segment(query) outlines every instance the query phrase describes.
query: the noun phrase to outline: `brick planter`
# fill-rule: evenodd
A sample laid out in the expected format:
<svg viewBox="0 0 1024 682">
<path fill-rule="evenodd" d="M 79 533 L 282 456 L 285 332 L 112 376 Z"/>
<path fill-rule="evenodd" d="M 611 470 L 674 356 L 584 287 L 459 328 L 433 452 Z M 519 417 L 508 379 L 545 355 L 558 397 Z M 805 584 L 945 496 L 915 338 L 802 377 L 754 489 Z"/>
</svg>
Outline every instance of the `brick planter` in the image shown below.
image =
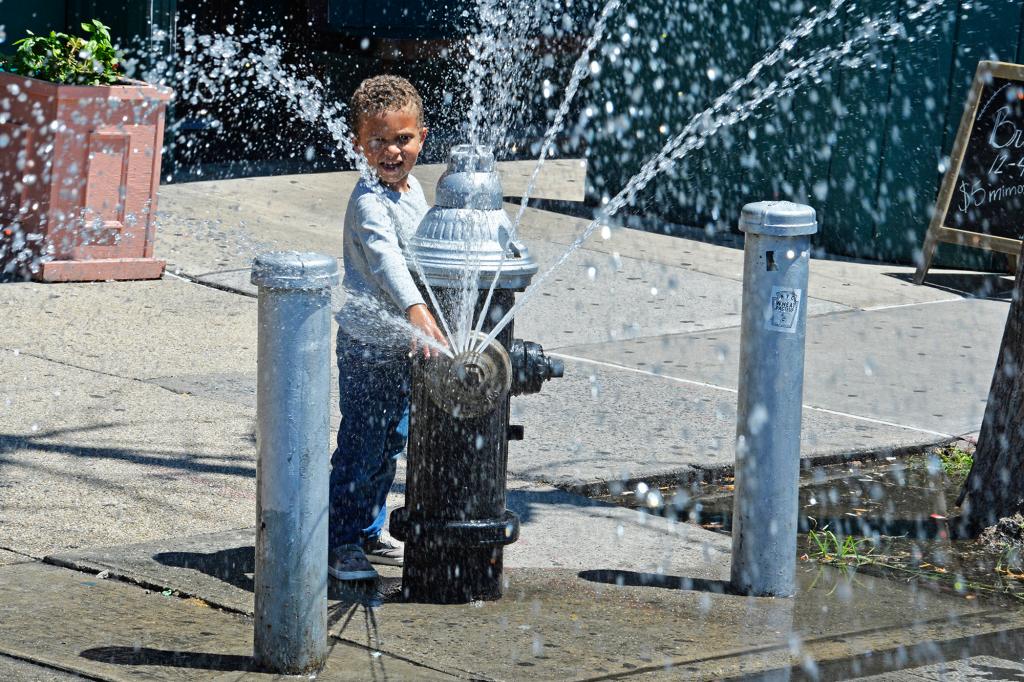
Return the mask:
<svg viewBox="0 0 1024 682">
<path fill-rule="evenodd" d="M 161 277 L 165 262 L 153 258 L 156 202 L 166 107 L 172 93 L 138 81 L 112 86 L 77 86 L 61 85 L 0 72 L 0 278 L 27 278 L 43 281 L 76 281 L 152 279 Z"/>
</svg>

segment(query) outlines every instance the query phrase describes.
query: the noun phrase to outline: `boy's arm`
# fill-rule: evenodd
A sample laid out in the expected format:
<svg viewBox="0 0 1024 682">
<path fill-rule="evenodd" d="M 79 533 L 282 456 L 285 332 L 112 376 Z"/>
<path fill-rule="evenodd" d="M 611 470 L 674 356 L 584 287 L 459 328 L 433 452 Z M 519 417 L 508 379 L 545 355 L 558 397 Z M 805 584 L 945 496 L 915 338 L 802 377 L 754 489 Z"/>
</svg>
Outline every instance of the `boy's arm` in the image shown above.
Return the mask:
<svg viewBox="0 0 1024 682">
<path fill-rule="evenodd" d="M 397 237 L 397 228 L 392 215 L 375 195 L 363 195 L 357 199 L 357 223 L 354 236 L 362 244 L 370 275 L 378 286 L 385 291 L 406 315 L 408 320 L 428 338 L 432 338 L 447 347 L 447 342 L 425 302 L 409 270 Z M 432 356 L 432 349 L 424 343 L 421 350 L 426 357 Z M 415 338 L 411 341 L 414 353 L 420 345 Z"/>
<path fill-rule="evenodd" d="M 366 258 L 370 275 L 379 288 L 385 291 L 402 311 L 407 311 L 411 306 L 425 303 L 423 298 L 410 273 L 396 233 L 397 227 L 391 214 L 378 197 L 371 194 L 365 194 L 357 199 L 357 220 L 354 235 L 361 244 Z"/>
</svg>

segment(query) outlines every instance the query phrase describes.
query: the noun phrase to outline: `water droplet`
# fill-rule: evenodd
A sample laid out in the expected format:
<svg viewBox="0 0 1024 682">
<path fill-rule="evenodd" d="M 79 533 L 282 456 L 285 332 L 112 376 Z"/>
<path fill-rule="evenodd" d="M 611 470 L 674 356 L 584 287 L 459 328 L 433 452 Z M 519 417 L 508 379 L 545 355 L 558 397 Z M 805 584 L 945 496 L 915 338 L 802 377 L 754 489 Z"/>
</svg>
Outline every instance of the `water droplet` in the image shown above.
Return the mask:
<svg viewBox="0 0 1024 682">
<path fill-rule="evenodd" d="M 611 230 L 609 226 L 606 225 L 601 227 L 601 236 L 603 240 L 608 240 L 611 236 Z"/>
<path fill-rule="evenodd" d="M 767 410 L 764 405 L 758 404 L 754 408 L 748 418 L 748 427 L 751 433 L 755 435 L 758 434 L 767 423 L 769 419 L 769 415 Z"/>
<path fill-rule="evenodd" d="M 713 67 L 709 67 L 706 72 L 707 78 L 712 81 L 716 81 L 719 75 L 718 70 Z"/>
<path fill-rule="evenodd" d="M 597 271 L 595 267 L 592 266 L 587 268 L 587 276 L 590 281 L 596 281 Z"/>
<path fill-rule="evenodd" d="M 651 509 L 656 509 L 662 507 L 664 502 L 660 490 L 655 489 L 648 492 L 645 498 L 646 506 Z"/>
</svg>

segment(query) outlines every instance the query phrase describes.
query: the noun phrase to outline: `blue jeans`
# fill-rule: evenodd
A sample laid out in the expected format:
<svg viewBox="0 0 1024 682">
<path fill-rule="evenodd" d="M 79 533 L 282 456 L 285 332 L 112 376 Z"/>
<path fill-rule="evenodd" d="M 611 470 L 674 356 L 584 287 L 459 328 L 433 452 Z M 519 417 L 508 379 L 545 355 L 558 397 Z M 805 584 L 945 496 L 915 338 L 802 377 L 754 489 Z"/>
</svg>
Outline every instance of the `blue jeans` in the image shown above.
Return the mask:
<svg viewBox="0 0 1024 682">
<path fill-rule="evenodd" d="M 343 544 L 358 544 L 379 536 L 387 519 L 386 498 L 394 480 L 397 460 L 405 449 L 409 425 L 409 378 L 410 362 L 407 348 L 384 348 L 359 341 L 339 330 L 337 341 L 337 356 L 342 419 L 337 438 L 337 446 L 331 458 L 329 530 L 329 548 L 333 549 Z"/>
</svg>

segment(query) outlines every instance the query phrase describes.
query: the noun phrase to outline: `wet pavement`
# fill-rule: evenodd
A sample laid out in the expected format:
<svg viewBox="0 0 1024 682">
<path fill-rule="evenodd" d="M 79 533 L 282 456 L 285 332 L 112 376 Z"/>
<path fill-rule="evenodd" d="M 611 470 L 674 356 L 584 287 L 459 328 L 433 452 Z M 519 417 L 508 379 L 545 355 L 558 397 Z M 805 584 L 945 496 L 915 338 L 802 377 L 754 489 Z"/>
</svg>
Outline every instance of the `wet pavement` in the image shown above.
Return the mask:
<svg viewBox="0 0 1024 682">
<path fill-rule="evenodd" d="M 1024 645 L 1024 613 L 946 593 L 928 587 L 820 565 L 800 564 L 797 595 L 791 599 L 751 598 L 729 593 L 727 560 L 711 561 L 714 577 L 615 570 L 507 569 L 504 598 L 498 601 L 445 606 L 401 601 L 398 570 L 387 571 L 375 587 L 349 591 L 332 587 L 329 615 L 332 649 L 330 664 L 320 679 L 394 679 L 581 680 L 630 678 L 711 680 L 785 674 L 794 679 L 840 679 L 987 656 L 1010 660 Z M 105 679 L 256 679 L 250 665 L 252 618 L 198 595 L 137 585 L 31 561 L 0 569 L 0 653 Z M 252 585 L 239 584 L 250 605 Z M 214 562 L 190 570 L 216 572 Z"/>
<path fill-rule="evenodd" d="M 856 566 L 859 571 L 900 581 L 913 580 L 950 593 L 973 598 L 984 597 L 1018 608 L 1024 608 L 1024 562 L 1021 548 L 996 540 L 968 538 L 962 531 L 955 503 L 967 471 L 946 472 L 936 450 L 905 458 L 888 457 L 875 461 L 809 467 L 801 473 L 798 552 L 802 561 Z M 732 530 L 733 486 L 731 475 L 714 482 L 684 486 L 651 487 L 641 484 L 635 489 L 600 498 L 645 513 L 683 520 L 726 535 Z"/>
<path fill-rule="evenodd" d="M 904 571 L 800 561 L 800 593 L 792 600 L 751 599 L 727 593 L 730 539 L 726 532 L 735 421 L 740 252 L 735 246 L 617 229 L 581 249 L 517 321 L 517 335 L 540 342 L 566 361 L 566 377 L 513 405 L 513 421 L 525 425 L 526 440 L 510 444 L 510 505 L 523 519 L 521 539 L 506 550 L 507 595 L 499 602 L 444 607 L 398 601 L 399 570 L 384 571 L 378 594 L 332 592 L 333 661 L 323 679 L 790 679 L 839 679 L 885 674 L 891 679 L 955 679 L 981 669 L 995 680 L 1021 658 L 1021 609 L 940 554 L 954 540 L 940 538 L 954 492 L 911 466 L 910 454 L 978 427 L 1009 297 L 1004 276 L 934 272 L 934 286 L 912 287 L 907 267 L 814 259 L 811 266 L 808 373 L 802 449 L 807 479 L 801 502 L 806 527 L 886 540 L 873 556 L 904 560 Z M 172 264 L 165 279 L 154 282 L 0 286 L 5 335 L 0 347 L 0 679 L 59 679 L 68 672 L 94 679 L 245 679 L 250 677 L 254 495 L 255 302 L 245 281 L 254 250 L 271 247 L 341 251 L 338 218 L 346 174 L 197 183 L 162 188 L 157 254 Z M 538 256 L 556 257 L 582 226 L 578 219 L 530 207 L 521 234 Z M 635 491 L 642 482 L 642 505 L 656 492 L 670 506 L 681 484 L 680 513 L 701 504 L 698 526 L 586 496 Z M 401 469 L 390 503 L 401 503 L 405 483 Z M 574 195 L 573 172 L 557 194 Z"/>
</svg>

